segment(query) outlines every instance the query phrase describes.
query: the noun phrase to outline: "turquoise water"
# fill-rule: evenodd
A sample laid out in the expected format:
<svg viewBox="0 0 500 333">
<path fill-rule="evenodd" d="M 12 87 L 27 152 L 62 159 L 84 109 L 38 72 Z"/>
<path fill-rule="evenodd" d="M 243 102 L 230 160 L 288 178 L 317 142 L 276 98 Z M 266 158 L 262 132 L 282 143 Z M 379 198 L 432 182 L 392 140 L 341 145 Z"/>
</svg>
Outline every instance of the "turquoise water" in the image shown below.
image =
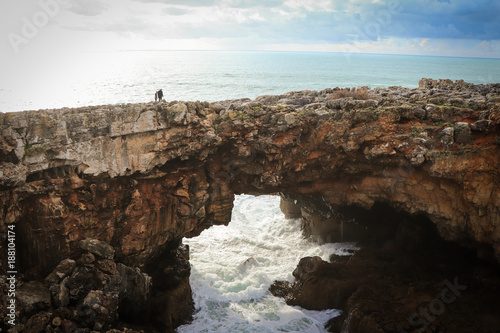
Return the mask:
<svg viewBox="0 0 500 333">
<path fill-rule="evenodd" d="M 199 100 L 212 101 L 247 97 L 252 98 L 266 94 L 280 94 L 294 90 L 320 90 L 330 87 L 348 87 L 365 85 L 373 87 L 382 87 L 397 85 L 413 88 L 418 86 L 418 80 L 424 77 L 436 79 L 440 78 L 459 79 L 474 83 L 500 82 L 500 59 L 453 58 L 445 57 L 328 53 L 296 52 L 233 52 L 211 51 L 129 51 L 108 53 L 87 53 L 71 59 L 63 59 L 50 66 L 20 73 L 18 78 L 2 80 L 0 84 L 0 111 L 5 112 L 46 108 L 74 107 L 92 105 L 145 102 L 154 100 L 154 92 L 160 88 L 164 89 L 166 100 Z"/>
</svg>

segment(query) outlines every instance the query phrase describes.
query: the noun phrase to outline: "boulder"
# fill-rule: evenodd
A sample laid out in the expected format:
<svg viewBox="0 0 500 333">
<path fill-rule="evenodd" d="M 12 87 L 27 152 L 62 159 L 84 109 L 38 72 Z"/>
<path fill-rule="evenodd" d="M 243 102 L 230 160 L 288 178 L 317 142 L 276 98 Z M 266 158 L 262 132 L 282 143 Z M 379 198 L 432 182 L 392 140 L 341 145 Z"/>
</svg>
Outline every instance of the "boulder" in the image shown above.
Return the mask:
<svg viewBox="0 0 500 333">
<path fill-rule="evenodd" d="M 54 284 L 58 283 L 68 276 L 72 273 L 76 266 L 76 261 L 75 261 L 71 259 L 66 259 L 62 261 L 61 261 L 57 267 L 45 278 L 44 282 L 46 286 L 50 286 Z"/>
<path fill-rule="evenodd" d="M 79 307 L 79 311 L 88 321 L 93 329 L 101 331 L 101 330 L 109 328 L 118 321 L 118 311 L 119 297 L 117 292 L 109 292 L 105 293 L 101 290 L 92 290 L 87 295 Z"/>
<path fill-rule="evenodd" d="M 52 315 L 52 313 L 48 312 L 39 312 L 31 317 L 26 323 L 24 326 L 23 331 L 25 333 L 39 333 L 44 332 L 44 329 L 46 325 L 50 322 L 50 319 Z"/>
<path fill-rule="evenodd" d="M 481 120 L 479 120 L 475 122 L 470 125 L 471 129 L 471 130 L 475 131 L 484 132 L 488 130 L 493 124 L 493 121 L 485 119 Z"/>
<path fill-rule="evenodd" d="M 301 216 L 301 206 L 296 204 L 295 200 L 290 199 L 286 199 L 282 197 L 281 196 L 280 203 L 280 208 L 286 219 L 293 219 L 300 218 Z"/>
<path fill-rule="evenodd" d="M 421 120 L 423 120 L 425 119 L 427 114 L 426 110 L 425 110 L 421 108 L 416 108 L 418 109 L 414 109 L 413 112 L 414 116 Z"/>
<path fill-rule="evenodd" d="M 422 165 L 425 161 L 426 160 L 426 156 L 428 153 L 428 149 L 421 146 L 417 146 L 416 148 L 412 150 L 410 154 L 407 155 L 407 157 L 410 162 L 413 166 L 418 166 Z"/>
<path fill-rule="evenodd" d="M 139 268 L 128 267 L 120 263 L 115 267 L 119 273 L 119 311 L 121 316 L 133 318 L 135 322 L 146 321 L 149 310 L 149 304 L 152 280 L 151 277 L 144 273 L 143 274 Z"/>
<path fill-rule="evenodd" d="M 66 278 L 60 283 L 52 285 L 49 289 L 52 297 L 52 300 L 54 307 L 65 307 L 69 305 L 70 301 L 69 290 L 66 285 L 68 278 Z"/>
<path fill-rule="evenodd" d="M 80 243 L 80 248 L 87 251 L 91 253 L 99 256 L 105 259 L 113 259 L 115 252 L 114 248 L 105 242 L 95 239 L 90 239 L 89 238 L 82 240 Z"/>
<path fill-rule="evenodd" d="M 20 312 L 24 314 L 28 318 L 35 313 L 49 309 L 51 306 L 51 296 L 49 290 L 41 283 L 37 281 L 31 281 L 25 283 L 16 290 L 16 298 L 21 310 Z"/>
<path fill-rule="evenodd" d="M 455 124 L 454 129 L 454 138 L 455 142 L 464 144 L 469 143 L 473 141 L 473 138 L 471 134 L 471 128 L 469 124 L 464 122 L 459 122 Z"/>
<path fill-rule="evenodd" d="M 437 106 L 433 104 L 430 104 L 426 105 L 425 109 L 427 113 L 427 118 L 434 122 L 439 122 L 444 120 L 444 111 L 442 107 Z"/>
<path fill-rule="evenodd" d="M 454 143 L 454 128 L 452 127 L 447 127 L 442 130 L 442 131 L 438 136 L 438 138 L 441 144 L 446 148 L 450 148 Z"/>
</svg>

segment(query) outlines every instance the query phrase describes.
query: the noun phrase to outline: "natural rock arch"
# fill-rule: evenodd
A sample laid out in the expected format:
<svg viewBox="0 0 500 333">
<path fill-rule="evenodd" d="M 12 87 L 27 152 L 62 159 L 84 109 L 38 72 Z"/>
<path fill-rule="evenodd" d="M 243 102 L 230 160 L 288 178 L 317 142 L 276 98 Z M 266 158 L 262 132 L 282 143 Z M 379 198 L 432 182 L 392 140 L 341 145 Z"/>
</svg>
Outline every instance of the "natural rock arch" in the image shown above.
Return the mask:
<svg viewBox="0 0 500 333">
<path fill-rule="evenodd" d="M 195 235 L 211 225 L 229 223 L 234 193 L 262 194 L 282 192 L 295 198 L 311 198 L 331 206 L 358 206 L 368 209 L 378 201 L 411 214 L 424 214 L 435 224 L 442 238 L 459 242 L 489 245 L 498 259 L 500 251 L 500 173 L 500 151 L 498 139 L 500 129 L 499 84 L 473 85 L 462 82 L 423 81 L 419 89 L 393 87 L 362 91 L 333 89 L 293 92 L 278 96 L 262 96 L 252 101 L 247 99 L 214 103 L 200 102 L 181 102 L 134 104 L 0 114 L 0 163 L 2 176 L 0 182 L 0 204 L 1 231 L 5 232 L 8 223 L 18 227 L 20 264 L 27 277 L 41 278 L 62 260 L 79 254 L 79 241 L 85 238 L 96 238 L 111 244 L 116 250 L 116 257 L 125 264 L 143 267 L 153 258 L 159 258 L 183 237 Z"/>
</svg>

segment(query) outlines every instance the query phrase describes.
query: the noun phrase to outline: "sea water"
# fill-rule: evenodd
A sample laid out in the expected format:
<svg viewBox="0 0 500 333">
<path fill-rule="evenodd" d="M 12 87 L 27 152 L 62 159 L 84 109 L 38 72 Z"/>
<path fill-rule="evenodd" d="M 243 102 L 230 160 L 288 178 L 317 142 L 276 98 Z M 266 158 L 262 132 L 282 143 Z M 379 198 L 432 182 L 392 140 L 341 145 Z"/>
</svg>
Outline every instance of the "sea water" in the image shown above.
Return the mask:
<svg viewBox="0 0 500 333">
<path fill-rule="evenodd" d="M 340 310 L 310 311 L 297 307 L 288 306 L 282 299 L 272 296 L 268 290 L 269 286 L 276 280 L 293 281 L 292 273 L 301 258 L 309 256 L 318 256 L 327 261 L 332 254 L 348 255 L 348 249 L 354 249 L 356 245 L 349 243 L 333 243 L 320 245 L 303 238 L 300 228 L 300 221 L 296 219 L 286 220 L 279 207 L 280 198 L 276 196 L 260 196 L 238 195 L 235 200 L 231 221 L 228 226 L 215 226 L 202 232 L 200 236 L 183 241 L 190 246 L 190 259 L 192 270 L 190 279 L 196 308 L 193 322 L 178 329 L 178 333 L 207 332 L 325 332 L 324 325 L 328 320 L 340 314 Z"/>
<path fill-rule="evenodd" d="M 49 63 L 27 63 L 9 77 L 0 76 L 0 112 L 7 112 L 48 108 L 76 107 L 94 105 L 148 102 L 154 100 L 154 93 L 161 88 L 167 100 L 214 101 L 241 98 L 253 98 L 266 94 L 280 94 L 296 90 L 321 90 L 326 88 L 359 86 L 382 87 L 397 85 L 412 88 L 417 87 L 419 79 L 424 78 L 463 80 L 474 83 L 500 82 L 500 59 L 457 58 L 443 57 L 363 54 L 298 52 L 244 52 L 202 51 L 124 51 L 120 52 L 86 53 L 54 60 Z"/>
</svg>

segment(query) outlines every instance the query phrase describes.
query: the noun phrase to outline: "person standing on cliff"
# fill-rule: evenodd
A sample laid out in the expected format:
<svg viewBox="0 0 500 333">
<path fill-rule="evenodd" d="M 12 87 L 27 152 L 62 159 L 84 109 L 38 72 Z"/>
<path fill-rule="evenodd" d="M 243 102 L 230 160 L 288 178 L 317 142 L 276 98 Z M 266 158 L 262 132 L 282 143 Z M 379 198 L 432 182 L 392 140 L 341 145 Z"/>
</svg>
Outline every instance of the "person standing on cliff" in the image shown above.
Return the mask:
<svg viewBox="0 0 500 333">
<path fill-rule="evenodd" d="M 161 88 L 160 90 L 156 92 L 155 97 L 155 102 L 157 97 L 160 102 L 161 102 L 163 98 L 163 93 Z"/>
</svg>

